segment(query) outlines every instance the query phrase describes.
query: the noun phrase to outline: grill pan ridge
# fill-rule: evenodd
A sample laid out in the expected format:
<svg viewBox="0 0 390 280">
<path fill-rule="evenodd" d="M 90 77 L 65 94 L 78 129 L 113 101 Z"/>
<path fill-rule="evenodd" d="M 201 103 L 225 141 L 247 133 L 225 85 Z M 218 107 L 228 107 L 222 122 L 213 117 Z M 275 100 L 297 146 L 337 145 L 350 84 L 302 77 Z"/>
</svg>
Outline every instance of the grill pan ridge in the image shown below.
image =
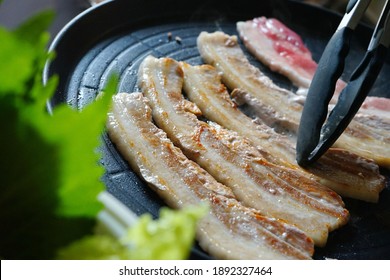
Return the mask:
<svg viewBox="0 0 390 280">
<path fill-rule="evenodd" d="M 157 57 L 167 56 L 193 64 L 202 64 L 196 45 L 196 39 L 201 31 L 211 32 L 220 30 L 228 34 L 237 35 L 235 24 L 237 20 L 246 20 L 258 16 L 277 17 L 299 33 L 317 61 L 328 40 L 336 28 L 340 19 L 340 15 L 295 1 L 258 1 L 244 0 L 240 1 L 204 0 L 189 2 L 143 0 L 112 0 L 88 9 L 66 25 L 53 41 L 50 49 L 57 54 L 55 60 L 47 64 L 44 74 L 44 81 L 54 74 L 59 76 L 60 81 L 56 94 L 48 104 L 49 109 L 60 103 L 66 103 L 75 108 L 81 109 L 94 100 L 97 94 L 104 88 L 108 77 L 115 72 L 120 78 L 118 92 L 129 92 L 139 91 L 136 81 L 138 68 L 144 57 L 151 54 Z M 333 258 L 342 259 L 390 259 L 390 201 L 389 170 L 381 170 L 387 176 L 387 186 L 381 194 L 379 204 L 373 204 L 345 199 L 346 207 L 351 211 L 351 221 L 346 226 L 331 233 L 325 248 L 316 248 L 315 259 Z M 103 134 L 100 150 L 102 156 L 100 162 L 106 171 L 102 179 L 106 185 L 108 190 L 137 214 L 150 213 L 156 218 L 160 208 L 164 203 L 129 167 L 109 139 L 107 134 Z M 372 31 L 369 27 L 360 24 L 357 38 L 353 38 L 351 54 L 347 62 L 354 68 L 361 58 Z M 390 97 L 390 93 L 384 89 L 390 87 L 390 61 L 389 56 L 372 92 L 373 95 Z M 279 85 L 285 88 L 295 89 L 286 78 L 272 72 L 246 53 L 251 62 L 257 66 Z M 208 255 L 195 244 L 190 257 L 194 259 L 209 259 Z"/>
</svg>

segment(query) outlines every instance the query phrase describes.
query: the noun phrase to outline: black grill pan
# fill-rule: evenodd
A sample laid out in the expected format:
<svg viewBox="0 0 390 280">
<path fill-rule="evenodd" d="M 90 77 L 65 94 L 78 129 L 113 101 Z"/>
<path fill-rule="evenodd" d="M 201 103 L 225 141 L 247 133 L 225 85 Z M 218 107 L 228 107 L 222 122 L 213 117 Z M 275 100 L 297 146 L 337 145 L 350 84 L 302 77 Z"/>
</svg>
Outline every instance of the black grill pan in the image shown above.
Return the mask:
<svg viewBox="0 0 390 280">
<path fill-rule="evenodd" d="M 60 83 L 57 92 L 49 104 L 49 109 L 60 103 L 66 103 L 75 108 L 81 109 L 94 100 L 99 91 L 104 88 L 108 76 L 113 73 L 119 74 L 120 80 L 118 92 L 133 92 L 139 90 L 136 83 L 138 67 L 143 58 L 149 54 L 159 57 L 166 56 L 196 64 L 203 63 L 196 48 L 196 39 L 200 32 L 221 30 L 229 34 L 236 34 L 235 23 L 239 20 L 245 20 L 259 16 L 276 17 L 299 33 L 317 61 L 330 37 L 341 19 L 340 15 L 295 1 L 261 1 L 243 0 L 237 1 L 215 0 L 182 1 L 130 0 L 114 0 L 94 7 L 81 14 L 64 27 L 53 41 L 51 48 L 57 54 L 55 60 L 47 65 L 44 75 L 45 81 L 53 74 L 59 75 Z M 317 248 L 314 258 L 319 259 L 329 258 L 348 259 L 390 259 L 390 200 L 389 179 L 387 186 L 382 193 L 378 205 L 345 199 L 346 204 L 351 213 L 351 220 L 348 225 L 330 234 L 326 248 Z M 107 135 L 103 135 L 101 164 L 105 167 L 106 172 L 103 178 L 108 190 L 139 215 L 148 212 L 156 217 L 160 207 L 164 204 L 129 167 L 116 150 Z M 353 70 L 361 58 L 371 35 L 372 30 L 368 26 L 361 25 L 353 39 L 351 55 L 347 62 Z M 389 56 L 371 94 L 390 97 L 390 62 Z M 251 62 L 272 78 L 279 85 L 286 88 L 294 89 L 290 82 L 283 77 L 270 71 L 248 54 Z M 210 257 L 195 245 L 190 258 L 199 259 L 206 259 Z M 389 178 L 389 170 L 382 170 L 385 175 Z"/>
</svg>

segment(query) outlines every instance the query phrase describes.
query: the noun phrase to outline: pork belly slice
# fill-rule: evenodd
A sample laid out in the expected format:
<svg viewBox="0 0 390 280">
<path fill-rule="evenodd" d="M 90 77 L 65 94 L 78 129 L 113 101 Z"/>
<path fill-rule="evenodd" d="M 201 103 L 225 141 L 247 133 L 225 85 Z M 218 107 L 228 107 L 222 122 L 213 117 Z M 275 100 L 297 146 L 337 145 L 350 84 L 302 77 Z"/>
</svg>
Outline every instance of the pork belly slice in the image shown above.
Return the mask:
<svg viewBox="0 0 390 280">
<path fill-rule="evenodd" d="M 169 58 L 163 58 L 159 59 L 149 56 L 140 64 L 139 75 L 139 85 L 145 95 L 150 101 L 153 118 L 157 125 L 166 132 L 175 145 L 180 147 L 186 156 L 195 161 L 221 183 L 231 188 L 238 200 L 247 206 L 257 209 L 264 215 L 283 220 L 301 229 L 314 240 L 316 245 L 322 246 L 326 243 L 328 232 L 341 226 L 347 222 L 349 215 L 348 211 L 344 208 L 342 200 L 336 193 L 312 180 L 308 179 L 296 170 L 279 166 L 267 161 L 254 146 L 234 132 L 201 121 L 196 117 L 202 113 L 195 104 L 185 99 L 182 94 L 183 72 L 178 62 Z"/>
<path fill-rule="evenodd" d="M 301 38 L 293 31 L 274 18 L 268 19 L 265 17 L 259 17 L 252 20 L 244 21 L 239 21 L 236 25 L 238 33 L 246 48 L 260 61 L 267 66 L 273 71 L 277 72 L 285 76 L 293 82 L 298 87 L 308 88 L 310 84 L 317 67 L 317 63 L 313 60 L 310 52 L 306 47 Z"/>
<path fill-rule="evenodd" d="M 128 94 L 121 93 L 113 97 L 112 109 L 109 115 L 107 127 L 109 135 L 122 155 L 136 172 L 149 184 L 170 207 L 180 208 L 190 205 L 196 205 L 206 201 L 210 206 L 210 213 L 199 222 L 197 230 L 197 238 L 201 247 L 217 259 L 309 259 L 313 253 L 313 241 L 300 230 L 286 223 L 262 215 L 254 209 L 245 207 L 235 199 L 234 195 L 230 189 L 219 183 L 210 175 L 196 164 L 185 157 L 179 148 L 174 146 L 163 131 L 157 128 L 152 122 L 151 111 L 146 99 L 139 93 Z"/>
<path fill-rule="evenodd" d="M 206 118 L 219 124 L 224 127 L 234 131 L 246 138 L 255 146 L 268 161 L 288 167 L 300 169 L 306 177 L 312 178 L 334 190 L 342 196 L 350 197 L 370 202 L 377 202 L 381 191 L 385 186 L 385 179 L 379 172 L 379 167 L 371 161 L 346 151 L 338 149 L 331 149 L 321 158 L 307 170 L 301 169 L 297 164 L 295 158 L 295 145 L 290 139 L 275 132 L 264 124 L 257 124 L 249 117 L 243 113 L 231 99 L 226 88 L 221 82 L 221 77 L 217 70 L 211 65 L 192 66 L 182 61 L 181 65 L 184 73 L 184 90 L 188 98 L 198 106 Z"/>
<path fill-rule="evenodd" d="M 239 21 L 236 25 L 238 33 L 246 48 L 260 61 L 267 66 L 273 71 L 277 72 L 285 76 L 293 82 L 298 87 L 309 88 L 312 79 L 317 68 L 317 63 L 312 59 L 312 55 L 310 51 L 305 45 L 301 37 L 296 33 L 281 22 L 274 18 L 259 17 L 246 21 Z M 344 82 L 340 80 L 338 92 L 345 86 Z"/>
<path fill-rule="evenodd" d="M 285 76 L 293 82 L 296 86 L 300 87 L 299 93 L 306 94 L 317 68 L 317 63 L 312 59 L 312 55 L 309 49 L 305 46 L 301 37 L 295 32 L 278 20 L 273 18 L 259 17 L 252 20 L 237 22 L 237 30 L 242 41 L 251 54 L 273 71 L 277 72 Z M 378 97 L 368 96 L 364 102 L 359 113 L 375 115 L 382 117 L 387 113 L 387 118 L 389 118 L 390 99 Z M 331 102 L 337 102 L 338 95 L 346 85 L 340 78 L 336 83 L 335 94 Z"/>
<path fill-rule="evenodd" d="M 239 93 L 246 95 L 244 99 L 250 106 L 255 107 L 254 111 L 261 120 L 269 126 L 281 131 L 286 131 L 295 137 L 296 135 L 303 107 L 296 99 L 296 95 L 289 91 L 281 88 L 276 85 L 256 67 L 251 65 L 239 45 L 236 36 L 230 36 L 222 32 L 216 32 L 212 33 L 202 32 L 199 36 L 197 42 L 199 51 L 204 61 L 216 67 L 218 71 L 222 73 L 222 80 L 225 85 L 232 90 L 239 89 Z M 349 126 L 334 145 L 336 147 L 348 150 L 360 156 L 374 160 L 377 164 L 390 167 L 390 135 L 387 130 L 379 129 L 367 125 L 353 120 Z"/>
</svg>

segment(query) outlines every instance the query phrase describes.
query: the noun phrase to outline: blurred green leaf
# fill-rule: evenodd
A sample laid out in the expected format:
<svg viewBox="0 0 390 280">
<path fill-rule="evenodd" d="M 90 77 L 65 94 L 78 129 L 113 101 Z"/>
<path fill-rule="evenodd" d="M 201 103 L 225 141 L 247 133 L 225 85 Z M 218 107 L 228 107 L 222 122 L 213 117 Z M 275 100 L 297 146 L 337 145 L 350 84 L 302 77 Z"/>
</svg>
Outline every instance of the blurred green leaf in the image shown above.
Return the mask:
<svg viewBox="0 0 390 280">
<path fill-rule="evenodd" d="M 128 259 L 128 252 L 127 248 L 120 243 L 117 239 L 108 235 L 91 235 L 83 238 L 62 249 L 60 249 L 58 253 L 57 258 L 63 260 L 123 260 Z"/>
<path fill-rule="evenodd" d="M 197 222 L 208 212 L 208 207 L 204 205 L 185 208 L 180 211 L 177 211 L 166 208 L 162 208 L 160 212 L 160 216 L 158 220 L 153 220 L 151 216 L 146 214 L 142 216 L 134 227 L 130 228 L 128 233 L 122 241 L 126 244 L 131 244 L 130 259 L 149 259 L 162 260 L 187 259 L 195 238 Z"/>
<path fill-rule="evenodd" d="M 157 220 L 153 220 L 149 214 L 145 214 L 140 217 L 136 224 L 129 228 L 127 234 L 120 240 L 104 235 L 94 235 L 87 237 L 75 242 L 59 251 L 58 258 L 63 259 L 131 259 L 168 260 L 187 259 L 194 242 L 197 224 L 201 218 L 205 216 L 208 211 L 208 206 L 202 205 L 188 207 L 181 210 L 174 210 L 167 208 L 162 208 L 160 212 L 160 216 Z"/>
<path fill-rule="evenodd" d="M 0 75 L 1 79 L 0 88 L 0 95 L 11 94 L 25 95 L 25 92 L 28 90 L 26 86 L 27 82 L 33 74 L 34 68 L 34 64 L 36 57 L 36 51 L 27 43 L 20 40 L 11 33 L 6 31 L 4 28 L 0 27 Z"/>
<path fill-rule="evenodd" d="M 52 12 L 44 12 L 32 18 L 14 31 L 9 31 L 0 27 L 0 128 L 2 132 L 0 139 L 1 164 L 0 197 L 0 256 L 5 258 L 42 259 L 54 258 L 57 249 L 87 234 L 91 234 L 95 221 L 95 216 L 102 207 L 96 198 L 98 193 L 104 189 L 101 179 L 104 169 L 98 163 L 99 155 L 96 150 L 100 143 L 100 136 L 104 128 L 107 113 L 116 84 L 115 78 L 111 81 L 105 95 L 81 111 L 77 111 L 64 104 L 54 108 L 52 116 L 47 113 L 45 105 L 48 99 L 52 97 L 56 89 L 58 79 L 54 76 L 43 86 L 42 81 L 42 74 L 45 63 L 51 55 L 47 53 L 46 45 L 49 38 L 46 29 L 53 17 Z"/>
</svg>

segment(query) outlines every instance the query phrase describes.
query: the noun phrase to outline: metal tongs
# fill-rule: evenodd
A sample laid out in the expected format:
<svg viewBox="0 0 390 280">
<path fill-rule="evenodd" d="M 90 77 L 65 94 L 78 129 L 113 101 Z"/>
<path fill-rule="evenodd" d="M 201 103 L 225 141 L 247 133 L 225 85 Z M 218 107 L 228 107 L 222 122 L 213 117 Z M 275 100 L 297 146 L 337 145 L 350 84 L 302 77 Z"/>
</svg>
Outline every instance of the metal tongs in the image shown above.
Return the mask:
<svg viewBox="0 0 390 280">
<path fill-rule="evenodd" d="M 334 108 L 328 116 L 328 105 L 334 93 L 336 82 L 343 72 L 346 57 L 349 51 L 350 38 L 368 6 L 372 0 L 350 0 L 343 18 L 336 31 L 328 43 L 319 62 L 308 92 L 300 122 L 296 149 L 297 153 L 297 161 L 299 165 L 306 166 L 314 162 L 329 149 L 344 131 L 363 103 L 378 75 L 386 58 L 387 50 L 390 44 L 390 2 L 386 0 L 374 31 L 366 53 L 362 60 L 352 74 L 349 82 L 341 92 Z"/>
</svg>

